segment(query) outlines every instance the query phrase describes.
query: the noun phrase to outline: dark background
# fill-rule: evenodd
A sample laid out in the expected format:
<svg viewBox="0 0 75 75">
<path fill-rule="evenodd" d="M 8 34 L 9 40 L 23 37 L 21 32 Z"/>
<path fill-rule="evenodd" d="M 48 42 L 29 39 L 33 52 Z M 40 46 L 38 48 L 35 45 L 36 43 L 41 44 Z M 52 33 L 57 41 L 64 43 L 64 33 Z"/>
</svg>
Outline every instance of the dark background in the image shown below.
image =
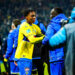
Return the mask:
<svg viewBox="0 0 75 75">
<path fill-rule="evenodd" d="M 7 37 L 8 33 L 10 29 L 12 20 L 15 18 L 19 18 L 20 20 L 24 19 L 23 14 L 22 15 L 23 10 L 29 7 L 31 7 L 35 9 L 38 15 L 37 15 L 42 22 L 43 22 L 46 27 L 49 22 L 49 18 L 50 10 L 55 7 L 61 7 L 68 18 L 70 15 L 71 11 L 75 5 L 75 0 L 0 0 L 0 36 L 2 39 L 6 37 Z"/>
</svg>

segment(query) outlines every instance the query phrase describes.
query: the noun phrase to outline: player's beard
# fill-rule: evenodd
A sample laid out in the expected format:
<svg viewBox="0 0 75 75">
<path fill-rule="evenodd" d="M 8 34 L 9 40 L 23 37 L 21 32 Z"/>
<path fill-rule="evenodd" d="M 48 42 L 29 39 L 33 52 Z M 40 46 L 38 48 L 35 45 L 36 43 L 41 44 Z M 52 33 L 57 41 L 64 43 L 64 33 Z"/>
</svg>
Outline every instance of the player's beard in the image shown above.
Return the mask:
<svg viewBox="0 0 75 75">
<path fill-rule="evenodd" d="M 31 22 L 34 23 L 35 21 L 35 19 L 31 19 Z"/>
<path fill-rule="evenodd" d="M 33 22 L 35 22 L 36 18 L 33 18 Z"/>
</svg>

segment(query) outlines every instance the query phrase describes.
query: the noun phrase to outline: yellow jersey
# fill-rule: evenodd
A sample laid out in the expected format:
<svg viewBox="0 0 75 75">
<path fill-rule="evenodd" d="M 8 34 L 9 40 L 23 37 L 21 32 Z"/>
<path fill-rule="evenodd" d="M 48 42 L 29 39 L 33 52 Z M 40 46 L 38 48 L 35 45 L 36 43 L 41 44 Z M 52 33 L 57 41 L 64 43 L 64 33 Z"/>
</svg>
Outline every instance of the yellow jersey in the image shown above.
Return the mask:
<svg viewBox="0 0 75 75">
<path fill-rule="evenodd" d="M 32 56 L 34 47 L 34 43 L 39 43 L 37 42 L 43 41 L 41 40 L 45 37 L 44 36 L 41 31 L 41 30 L 37 25 L 33 24 L 31 25 L 26 22 L 22 23 L 24 24 L 21 24 L 19 31 L 18 42 L 18 46 L 15 54 L 15 58 L 19 59 L 22 58 L 32 59 Z M 27 41 L 22 39 L 24 39 L 25 36 L 27 39 Z M 38 36 L 40 37 L 35 37 Z"/>
</svg>

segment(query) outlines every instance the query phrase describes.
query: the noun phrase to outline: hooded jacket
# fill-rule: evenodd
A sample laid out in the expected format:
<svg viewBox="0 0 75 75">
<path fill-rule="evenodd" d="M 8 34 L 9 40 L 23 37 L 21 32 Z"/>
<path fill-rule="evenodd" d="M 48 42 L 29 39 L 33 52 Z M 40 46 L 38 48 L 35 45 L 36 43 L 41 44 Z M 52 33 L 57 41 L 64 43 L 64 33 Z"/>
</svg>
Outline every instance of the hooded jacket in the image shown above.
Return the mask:
<svg viewBox="0 0 75 75">
<path fill-rule="evenodd" d="M 65 25 L 60 31 L 53 36 L 52 37 L 49 41 L 49 43 L 52 47 L 53 45 L 53 47 L 65 42 L 66 40 L 66 49 L 65 47 L 66 52 L 65 59 L 65 63 L 66 75 L 75 75 L 75 57 L 74 59 L 75 55 L 75 18 L 74 20 L 75 16 L 75 12 L 74 14 L 75 10 L 75 7 L 72 11 L 70 21 L 69 19 L 69 24 Z M 55 39 L 56 42 L 54 42 Z M 74 22 L 74 23 L 73 24 L 73 22 Z M 57 39 L 56 40 L 56 38 L 57 38 Z"/>
<path fill-rule="evenodd" d="M 49 44 L 49 42 L 48 42 L 51 37 L 56 33 L 58 32 L 61 27 L 61 21 L 62 19 L 67 20 L 67 18 L 64 14 L 60 14 L 58 15 L 51 20 L 47 28 L 47 30 L 45 36 L 45 37 L 42 42 L 44 45 L 47 44 Z M 53 51 L 50 50 L 49 52 L 50 62 L 58 61 L 61 60 L 65 60 L 63 59 L 64 55 L 63 48 L 64 47 L 56 49 Z"/>
</svg>

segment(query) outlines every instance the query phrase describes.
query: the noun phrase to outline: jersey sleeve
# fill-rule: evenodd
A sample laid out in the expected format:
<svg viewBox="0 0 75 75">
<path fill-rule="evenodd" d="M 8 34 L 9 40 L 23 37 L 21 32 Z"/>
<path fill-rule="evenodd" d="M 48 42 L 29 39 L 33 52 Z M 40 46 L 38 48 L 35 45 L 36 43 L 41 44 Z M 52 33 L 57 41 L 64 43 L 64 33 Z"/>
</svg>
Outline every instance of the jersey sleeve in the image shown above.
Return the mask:
<svg viewBox="0 0 75 75">
<path fill-rule="evenodd" d="M 56 46 L 60 44 L 65 42 L 66 40 L 66 35 L 65 28 L 63 28 L 59 30 L 55 35 L 50 38 L 52 39 L 49 39 L 49 44 L 52 46 Z"/>
<path fill-rule="evenodd" d="M 13 49 L 13 36 L 12 32 L 8 35 L 7 42 L 7 50 L 5 56 L 6 59 L 10 57 Z"/>
</svg>

